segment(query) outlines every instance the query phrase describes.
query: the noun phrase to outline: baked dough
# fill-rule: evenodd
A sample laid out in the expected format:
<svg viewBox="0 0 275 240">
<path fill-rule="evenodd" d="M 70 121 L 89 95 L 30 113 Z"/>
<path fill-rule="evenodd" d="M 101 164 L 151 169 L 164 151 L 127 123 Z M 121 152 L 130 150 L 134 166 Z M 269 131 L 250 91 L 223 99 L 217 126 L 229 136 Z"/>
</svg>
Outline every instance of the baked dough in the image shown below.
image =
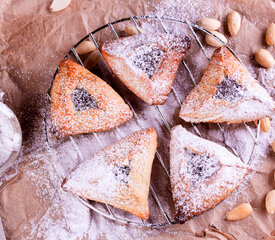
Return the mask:
<svg viewBox="0 0 275 240">
<path fill-rule="evenodd" d="M 157 136 L 156 131 L 152 128 L 143 130 L 137 131 L 129 135 L 125 138 L 118 142 L 101 150 L 78 166 L 65 180 L 63 184 L 63 189 L 76 195 L 103 203 L 106 203 L 129 212 L 143 219 L 149 219 L 148 195 L 150 182 L 151 170 L 154 157 L 157 145 Z"/>
<path fill-rule="evenodd" d="M 78 64 L 68 59 L 66 59 L 61 61 L 58 72 L 53 83 L 51 91 L 51 116 L 53 128 L 59 135 L 73 135 L 77 134 L 104 131 L 114 128 L 130 120 L 133 114 L 129 107 L 117 93 L 105 82 Z"/>
<path fill-rule="evenodd" d="M 176 74 L 180 62 L 183 58 L 186 52 L 190 47 L 190 39 L 187 37 L 182 37 L 170 34 L 140 34 L 132 36 L 121 38 L 115 40 L 107 41 L 101 46 L 102 55 L 109 67 L 120 80 L 137 96 L 150 105 L 164 104 L 166 101 L 171 90 Z"/>
<path fill-rule="evenodd" d="M 257 80 L 252 77 L 248 71 L 226 47 L 220 47 L 222 48 L 216 49 L 200 82 L 189 94 L 183 103 L 180 113 L 180 117 L 186 121 L 198 123 L 201 122 L 211 122 L 220 123 L 224 122 L 229 123 L 238 123 L 258 120 L 271 115 L 275 112 L 275 103 L 264 88 L 260 86 Z"/>
<path fill-rule="evenodd" d="M 212 208 L 224 199 L 237 188 L 242 181 L 249 168 L 238 158 L 223 147 L 217 144 L 194 135 L 180 125 L 172 128 L 170 147 L 170 164 L 172 193 L 176 211 L 175 221 L 182 223 L 195 216 L 199 215 Z"/>
</svg>

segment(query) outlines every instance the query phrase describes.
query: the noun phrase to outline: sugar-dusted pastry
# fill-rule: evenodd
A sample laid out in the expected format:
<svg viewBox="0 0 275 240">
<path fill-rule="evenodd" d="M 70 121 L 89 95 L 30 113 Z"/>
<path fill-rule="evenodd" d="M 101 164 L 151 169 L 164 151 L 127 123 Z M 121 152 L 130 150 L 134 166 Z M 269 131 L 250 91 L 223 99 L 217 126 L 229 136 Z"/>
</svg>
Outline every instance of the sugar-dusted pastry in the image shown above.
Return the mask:
<svg viewBox="0 0 275 240">
<path fill-rule="evenodd" d="M 99 202 L 106 203 L 129 212 L 138 217 L 144 219 L 148 219 L 149 215 L 148 196 L 152 164 L 157 146 L 157 136 L 156 131 L 152 128 L 136 131 L 120 141 L 101 150 L 78 166 L 65 180 L 63 184 L 63 189 L 79 196 Z"/>
<path fill-rule="evenodd" d="M 170 165 L 172 193 L 176 211 L 175 221 L 182 223 L 195 216 L 199 215 L 212 208 L 224 199 L 240 185 L 249 168 L 238 158 L 223 147 L 217 144 L 194 135 L 180 125 L 172 128 L 170 147 Z"/>
<path fill-rule="evenodd" d="M 216 49 L 200 82 L 189 94 L 183 103 L 180 113 L 180 117 L 186 121 L 191 122 L 210 122 L 221 123 L 219 122 L 235 123 L 246 122 L 260 119 L 269 116 L 275 112 L 275 103 L 264 88 L 252 77 L 248 71 L 226 47 L 220 47 L 222 48 Z"/>
<path fill-rule="evenodd" d="M 187 37 L 183 37 L 170 34 L 139 34 L 133 36 L 116 39 L 117 40 L 106 41 L 101 47 L 102 54 L 109 67 L 120 80 L 135 94 L 144 101 L 150 105 L 164 104 L 167 99 L 172 87 L 179 64 L 186 52 L 190 47 L 190 39 Z"/>
<path fill-rule="evenodd" d="M 128 121 L 132 118 L 132 112 L 129 107 L 117 93 L 105 82 L 78 64 L 68 59 L 66 59 L 61 61 L 58 72 L 54 80 L 51 92 L 51 116 L 53 128 L 59 135 L 70 135 L 108 130 L 118 126 Z"/>
</svg>

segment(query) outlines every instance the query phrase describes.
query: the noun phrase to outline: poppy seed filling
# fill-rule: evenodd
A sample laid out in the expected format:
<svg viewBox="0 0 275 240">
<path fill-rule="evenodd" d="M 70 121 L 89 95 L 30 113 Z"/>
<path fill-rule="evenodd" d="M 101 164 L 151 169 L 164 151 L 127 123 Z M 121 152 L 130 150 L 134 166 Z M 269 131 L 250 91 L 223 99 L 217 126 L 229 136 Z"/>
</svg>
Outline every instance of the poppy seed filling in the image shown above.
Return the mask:
<svg viewBox="0 0 275 240">
<path fill-rule="evenodd" d="M 128 185 L 130 170 L 131 170 L 130 166 L 126 165 L 121 165 L 123 166 L 116 165 L 114 168 L 113 172 L 118 181 L 127 185 Z"/>
<path fill-rule="evenodd" d="M 243 87 L 239 84 L 232 78 L 226 75 L 224 80 L 219 84 L 215 87 L 217 87 L 217 90 L 213 97 L 218 99 L 222 99 L 231 102 L 237 100 L 244 95 L 245 88 Z"/>
<path fill-rule="evenodd" d="M 74 105 L 74 109 L 77 111 L 82 111 L 90 109 L 99 109 L 99 108 L 96 101 L 93 96 L 91 96 L 85 88 L 81 87 L 81 88 L 78 87 L 74 89 L 71 95 L 72 101 Z"/>
<path fill-rule="evenodd" d="M 150 48 L 142 46 L 139 48 L 141 48 L 140 51 L 137 47 L 136 52 L 136 54 L 134 54 L 133 59 L 132 61 L 134 65 L 140 69 L 150 78 L 154 75 L 159 66 L 159 64 L 164 54 L 164 52 L 158 48 Z"/>
<path fill-rule="evenodd" d="M 205 180 L 211 177 L 220 167 L 218 164 L 212 161 L 211 160 L 209 156 L 196 154 L 188 150 L 186 150 L 187 162 L 186 161 L 187 172 L 190 178 L 191 185 L 194 187 L 195 186 L 200 182 Z"/>
</svg>

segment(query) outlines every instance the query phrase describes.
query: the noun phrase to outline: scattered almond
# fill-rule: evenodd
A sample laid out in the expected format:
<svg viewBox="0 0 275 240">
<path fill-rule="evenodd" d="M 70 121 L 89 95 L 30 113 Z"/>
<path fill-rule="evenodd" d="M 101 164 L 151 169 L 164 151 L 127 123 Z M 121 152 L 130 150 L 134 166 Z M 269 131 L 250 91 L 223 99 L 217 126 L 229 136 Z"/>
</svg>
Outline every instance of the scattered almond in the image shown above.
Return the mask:
<svg viewBox="0 0 275 240">
<path fill-rule="evenodd" d="M 258 126 L 258 120 L 256 120 L 252 122 L 254 123 L 257 128 Z"/>
<path fill-rule="evenodd" d="M 248 203 L 243 203 L 235 207 L 226 214 L 226 218 L 227 220 L 232 221 L 243 219 L 247 217 L 251 214 L 253 210 L 250 204 Z"/>
<path fill-rule="evenodd" d="M 264 49 L 261 49 L 256 52 L 255 57 L 256 61 L 262 66 L 266 68 L 272 68 L 275 64 L 275 60 L 269 51 L 268 51 Z"/>
<path fill-rule="evenodd" d="M 96 50 L 96 47 L 94 43 L 90 41 L 84 41 L 82 42 L 75 48 L 76 52 L 80 55 L 86 54 L 92 52 L 94 50 Z"/>
<path fill-rule="evenodd" d="M 271 214 L 273 214 L 275 211 L 275 190 L 273 190 L 269 192 L 268 193 L 266 196 L 265 203 L 267 212 Z"/>
<path fill-rule="evenodd" d="M 53 0 L 50 6 L 50 10 L 53 12 L 57 12 L 62 10 L 69 6 L 69 5 L 71 1 L 72 0 Z"/>
<path fill-rule="evenodd" d="M 241 17 L 239 13 L 235 11 L 231 11 L 233 12 L 230 12 L 227 19 L 228 29 L 231 35 L 233 36 L 237 34 L 240 28 L 241 24 Z"/>
<path fill-rule="evenodd" d="M 213 31 L 219 29 L 221 25 L 221 22 L 218 20 L 211 18 L 201 18 L 198 23 L 198 25 L 205 29 L 209 31 Z"/>
<path fill-rule="evenodd" d="M 271 144 L 271 146 L 274 152 L 275 152 L 275 142 L 274 140 Z M 275 174 L 275 172 L 273 173 Z M 274 175 L 274 176 L 275 176 L 275 175 Z"/>
<path fill-rule="evenodd" d="M 125 27 L 125 32 L 127 36 L 130 36 L 139 34 L 138 30 L 137 30 L 136 26 L 132 25 L 129 25 Z M 145 33 L 145 31 L 141 28 L 139 28 L 141 33 Z"/>
<path fill-rule="evenodd" d="M 216 47 L 220 47 L 224 45 L 220 42 L 220 41 L 216 39 L 212 36 L 208 34 L 207 34 L 205 38 L 206 42 L 211 46 Z M 211 31 L 212 35 L 213 34 L 219 38 L 226 44 L 227 42 L 227 40 L 225 36 L 219 32 L 215 31 Z"/>
<path fill-rule="evenodd" d="M 260 123 L 260 127 L 263 132 L 269 132 L 270 127 L 271 125 L 270 120 L 267 116 L 267 118 L 261 119 Z"/>
<path fill-rule="evenodd" d="M 275 45 L 275 24 L 273 23 L 271 23 L 267 29 L 266 34 L 266 41 L 268 45 Z"/>
<path fill-rule="evenodd" d="M 93 69 L 97 64 L 100 58 L 100 53 L 96 50 L 95 50 L 91 52 L 87 57 L 84 62 L 84 66 L 88 69 Z"/>
</svg>

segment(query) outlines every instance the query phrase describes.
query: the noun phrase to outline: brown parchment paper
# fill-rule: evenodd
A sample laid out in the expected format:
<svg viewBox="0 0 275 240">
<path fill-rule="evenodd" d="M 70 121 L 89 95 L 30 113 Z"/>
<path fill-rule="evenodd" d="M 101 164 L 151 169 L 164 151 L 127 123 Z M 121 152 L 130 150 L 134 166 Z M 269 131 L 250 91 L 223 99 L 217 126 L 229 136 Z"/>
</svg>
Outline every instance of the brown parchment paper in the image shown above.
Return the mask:
<svg viewBox="0 0 275 240">
<path fill-rule="evenodd" d="M 0 192 L 0 214 L 6 234 L 8 239 L 70 239 L 72 229 L 64 224 L 62 236 L 46 230 L 43 222 L 50 218 L 58 225 L 61 221 L 66 222 L 67 213 L 63 213 L 64 206 L 63 195 L 67 193 L 60 191 L 60 183 L 57 179 L 55 171 L 44 147 L 43 131 L 41 117 L 41 111 L 49 83 L 61 59 L 73 45 L 89 32 L 108 22 L 134 15 L 142 15 L 155 10 L 154 6 L 165 5 L 165 1 L 125 0 L 87 0 L 79 1 L 73 0 L 69 7 L 63 11 L 54 14 L 49 11 L 49 1 L 13 0 L 1 0 L 0 9 L 0 88 L 6 92 L 5 102 L 14 110 L 18 117 L 22 127 L 24 140 L 21 155 L 16 165 L 6 173 L 2 180 L 2 186 Z M 264 200 L 266 193 L 275 187 L 273 176 L 275 165 L 274 154 L 268 146 L 263 144 L 264 152 L 259 170 L 252 177 L 239 194 L 238 199 L 233 195 L 214 209 L 193 220 L 189 221 L 183 225 L 177 225 L 160 229 L 137 228 L 129 226 L 122 226 L 90 212 L 88 216 L 90 222 L 87 227 L 76 230 L 80 232 L 78 239 L 201 239 L 205 234 L 207 239 L 230 239 L 225 235 L 217 233 L 210 228 L 203 235 L 204 230 L 213 225 L 224 233 L 230 233 L 237 239 L 266 239 L 275 228 L 275 217 L 266 213 L 264 205 Z M 200 1 L 194 0 L 194 4 L 198 11 L 208 4 L 213 7 L 209 17 L 216 17 L 225 23 L 226 15 L 231 9 L 239 11 L 242 16 L 242 26 L 240 34 L 229 41 L 229 45 L 239 54 L 246 63 L 252 61 L 252 67 L 258 68 L 253 59 L 253 53 L 260 48 L 267 48 L 274 54 L 274 47 L 267 47 L 264 42 L 264 33 L 269 23 L 275 20 L 275 1 L 269 0 Z M 224 221 L 224 214 L 232 207 L 229 203 L 235 205 L 248 200 L 254 209 L 252 216 L 241 221 L 233 222 Z M 265 137 L 267 144 L 275 139 L 274 130 L 274 115 L 271 130 Z M 75 209 L 71 209 L 76 223 L 83 215 Z M 55 226 L 48 225 L 49 230 Z M 182 1 L 174 1 L 180 5 Z M 79 211 L 84 209 L 79 205 Z M 65 208 L 70 209 L 69 203 Z"/>
</svg>

